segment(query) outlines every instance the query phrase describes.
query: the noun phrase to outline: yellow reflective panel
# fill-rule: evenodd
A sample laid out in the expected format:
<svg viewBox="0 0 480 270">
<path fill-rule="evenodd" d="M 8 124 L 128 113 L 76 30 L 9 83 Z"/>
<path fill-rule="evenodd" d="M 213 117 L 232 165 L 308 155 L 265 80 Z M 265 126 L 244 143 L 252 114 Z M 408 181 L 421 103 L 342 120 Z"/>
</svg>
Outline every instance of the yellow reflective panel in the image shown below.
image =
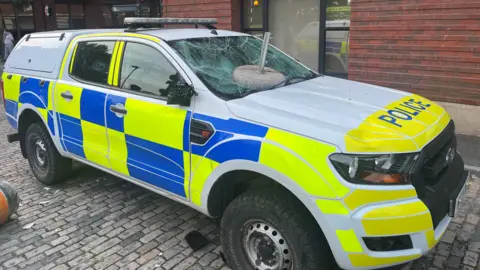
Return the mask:
<svg viewBox="0 0 480 270">
<path fill-rule="evenodd" d="M 208 177 L 212 172 L 217 165 L 219 164 L 207 158 L 201 157 L 202 156 L 191 154 L 191 168 L 192 172 L 191 181 L 190 188 L 191 186 L 191 200 L 195 205 L 201 206 L 201 193 L 202 195 L 204 185 Z"/>
<path fill-rule="evenodd" d="M 295 182 L 311 195 L 326 198 L 336 198 L 336 194 L 332 188 L 306 163 L 291 153 L 273 144 L 267 142 L 263 142 L 261 148 L 259 162 L 285 175 Z"/>
<path fill-rule="evenodd" d="M 73 54 L 70 61 L 70 65 L 69 72 L 72 73 L 73 68 L 76 54 L 78 46 L 78 44 L 76 44 L 74 49 Z"/>
<path fill-rule="evenodd" d="M 429 230 L 425 232 L 426 239 L 428 246 L 429 249 L 433 248 L 436 244 L 437 242 L 435 238 L 434 232 L 433 230 Z"/>
<path fill-rule="evenodd" d="M 118 86 L 119 84 L 119 77 L 121 65 L 121 60 L 123 55 L 123 51 L 125 46 L 125 42 L 121 41 L 120 44 L 118 48 L 118 52 L 116 55 L 116 59 L 114 72 L 113 83 L 114 86 Z"/>
<path fill-rule="evenodd" d="M 83 139 L 83 148 L 85 153 L 86 159 L 98 165 L 102 166 L 106 168 L 110 168 L 110 164 L 107 157 L 108 155 L 108 148 L 109 150 L 108 140 L 106 136 L 106 130 L 105 126 L 102 126 L 82 120 L 81 122 Z"/>
<path fill-rule="evenodd" d="M 432 229 L 433 225 L 430 213 L 426 211 L 426 213 L 404 217 L 398 218 L 374 219 L 367 219 L 361 220 L 365 231 L 368 236 L 376 236 L 395 235 L 415 233 L 423 231 Z"/>
<path fill-rule="evenodd" d="M 348 132 L 345 136 L 346 149 L 350 152 L 409 152 L 418 150 L 438 135 L 437 131 L 442 129 L 447 125 L 439 119 L 446 113 L 441 107 L 430 101 L 415 95 L 406 96 L 386 106 L 385 108 L 374 113 L 368 117 L 356 128 Z M 439 125 L 430 131 L 428 131 L 433 125 Z M 415 140 L 416 136 L 420 138 Z"/>
<path fill-rule="evenodd" d="M 446 112 L 441 119 L 435 124 L 433 125 L 427 130 L 423 133 L 414 138 L 414 140 L 419 146 L 423 146 L 427 144 L 440 134 L 446 127 L 450 121 L 451 119 L 450 117 Z"/>
<path fill-rule="evenodd" d="M 184 168 L 184 188 L 187 200 L 191 199 L 190 198 L 189 190 L 190 182 L 190 153 L 186 151 L 183 151 Z"/>
<path fill-rule="evenodd" d="M 19 75 L 15 75 L 4 72 L 2 75 L 2 77 L 4 85 L 4 95 L 5 99 L 16 101 L 18 102 L 20 93 L 20 86 L 21 76 Z M 9 80 L 7 77 L 8 75 L 12 75 L 12 76 Z"/>
<path fill-rule="evenodd" d="M 270 127 L 265 138 L 277 143 L 289 149 L 299 156 L 308 163 L 321 175 L 323 179 L 319 179 L 323 184 L 318 184 L 319 185 L 323 185 L 327 182 L 330 187 L 334 189 L 336 194 L 340 197 L 345 195 L 350 191 L 336 177 L 328 165 L 327 161 L 330 154 L 335 152 L 337 150 L 334 146 L 327 144 L 289 132 L 271 128 Z M 275 163 L 275 155 L 281 155 L 286 151 L 279 148 L 276 149 L 269 146 L 265 146 L 271 151 L 264 154 L 264 161 L 271 163 Z M 298 163 L 306 163 L 300 160 L 292 154 L 285 154 L 284 158 L 291 159 Z M 302 179 L 298 181 L 304 182 L 308 186 L 314 186 L 318 183 L 314 180 Z M 292 164 L 283 170 L 290 168 L 290 169 L 295 170 L 295 168 Z M 290 176 L 296 173 L 295 172 L 288 172 L 289 177 Z M 301 166 L 309 167 L 309 166 L 305 164 Z M 263 154 L 263 146 L 262 148 L 261 157 Z M 288 162 L 286 159 L 284 162 Z"/>
<path fill-rule="evenodd" d="M 118 48 L 119 46 L 119 42 L 116 42 L 114 46 L 114 47 L 112 55 L 110 62 L 108 76 L 108 83 L 109 85 L 113 85 L 113 81 L 114 75 L 115 70 L 114 69 L 116 65 Z"/>
<path fill-rule="evenodd" d="M 47 102 L 48 100 L 48 105 L 47 109 L 50 111 L 54 110 L 53 109 L 53 103 L 54 85 L 55 85 L 53 81 L 50 81 L 48 89 L 48 95 Z"/>
<path fill-rule="evenodd" d="M 76 39 L 75 39 L 73 40 L 72 40 L 67 48 L 67 49 L 63 58 L 61 66 L 60 71 L 59 79 L 61 80 L 63 78 L 63 74 L 65 70 L 66 65 L 67 67 L 67 62 L 71 51 L 74 46 L 74 44 Z"/>
<path fill-rule="evenodd" d="M 357 189 L 344 199 L 345 204 L 347 205 L 349 209 L 353 210 L 359 207 L 367 204 L 372 203 L 387 201 L 392 201 L 411 198 L 416 198 L 417 196 L 415 189 L 412 187 L 411 189 L 401 190 L 375 190 Z"/>
<path fill-rule="evenodd" d="M 347 252 L 363 252 L 363 249 L 353 229 L 349 229 L 351 230 L 336 230 L 336 233 L 344 251 Z"/>
<path fill-rule="evenodd" d="M 83 88 L 60 83 L 57 83 L 55 89 L 55 106 L 56 112 L 64 114 L 68 116 L 73 117 L 79 119 L 81 118 L 80 109 L 80 101 Z M 62 92 L 66 92 L 69 91 L 73 96 L 73 100 L 68 100 L 64 99 L 61 95 Z"/>
<path fill-rule="evenodd" d="M 379 218 L 400 217 L 407 216 L 426 212 L 428 209 L 422 201 L 418 200 L 413 202 L 407 203 L 402 203 L 389 206 L 380 207 L 366 213 L 362 218 Z"/>
<path fill-rule="evenodd" d="M 123 174 L 129 176 L 129 171 L 127 166 L 127 162 L 128 152 L 126 143 L 125 134 L 121 132 L 112 129 L 108 129 L 108 136 L 110 149 L 109 152 L 109 158 L 112 170 Z"/>
<path fill-rule="evenodd" d="M 358 267 L 369 267 L 385 265 L 404 262 L 407 262 L 418 258 L 421 257 L 421 254 L 410 255 L 408 256 L 386 257 L 373 257 L 366 254 L 350 254 L 348 255 L 353 266 Z"/>
<path fill-rule="evenodd" d="M 329 214 L 348 215 L 349 211 L 346 207 L 341 200 L 333 200 L 321 199 L 317 199 L 316 202 L 317 205 L 323 214 Z"/>
<path fill-rule="evenodd" d="M 445 112 L 445 109 L 438 104 L 424 97 L 414 94 L 411 97 L 416 100 L 419 101 L 420 101 L 424 104 L 430 104 L 430 106 L 428 109 L 429 112 L 439 117 Z"/>
<path fill-rule="evenodd" d="M 176 108 L 147 101 L 139 100 L 140 99 L 127 98 L 125 107 L 128 112 L 124 118 L 124 124 L 125 134 L 131 135 L 143 139 L 156 143 L 177 149 L 183 150 L 183 128 L 187 110 Z"/>
<path fill-rule="evenodd" d="M 48 121 L 48 111 L 47 109 L 39 108 L 37 106 L 37 109 L 40 113 L 42 117 L 46 124 Z"/>
</svg>

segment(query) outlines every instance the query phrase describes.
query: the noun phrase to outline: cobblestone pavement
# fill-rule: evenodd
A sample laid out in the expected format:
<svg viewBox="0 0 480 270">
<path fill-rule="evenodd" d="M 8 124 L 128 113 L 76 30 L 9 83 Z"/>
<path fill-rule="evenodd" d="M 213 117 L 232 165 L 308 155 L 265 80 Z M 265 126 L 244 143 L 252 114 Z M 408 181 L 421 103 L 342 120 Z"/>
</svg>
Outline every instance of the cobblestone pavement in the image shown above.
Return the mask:
<svg viewBox="0 0 480 270">
<path fill-rule="evenodd" d="M 173 269 L 229 269 L 224 263 L 220 256 L 218 229 L 214 222 L 205 216 L 185 206 L 139 187 L 94 169 L 81 165 L 77 166 L 70 180 L 49 189 L 37 182 L 30 171 L 26 160 L 21 157 L 18 144 L 8 144 L 4 136 L 9 128 L 0 106 L 0 163 L 0 175 L 16 187 L 21 198 L 21 205 L 18 212 L 11 221 L 0 227 L 0 270 L 9 269 Z M 430 254 L 414 262 L 412 269 L 431 269 L 440 268 L 463 269 L 480 269 L 477 265 L 480 248 L 480 195 L 480 179 L 472 178 L 467 195 L 467 199 L 460 209 L 460 215 L 456 217 L 440 243 Z M 184 234 L 197 229 L 213 243 L 194 253 L 184 240 Z M 24 226 L 34 222 L 32 229 L 23 229 Z"/>
</svg>

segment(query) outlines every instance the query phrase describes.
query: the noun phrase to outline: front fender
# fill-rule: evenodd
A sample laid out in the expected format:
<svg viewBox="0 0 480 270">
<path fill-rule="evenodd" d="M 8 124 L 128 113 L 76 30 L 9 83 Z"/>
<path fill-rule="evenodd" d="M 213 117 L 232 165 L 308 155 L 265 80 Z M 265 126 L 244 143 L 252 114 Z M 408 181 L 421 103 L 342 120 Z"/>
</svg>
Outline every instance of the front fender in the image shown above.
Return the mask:
<svg viewBox="0 0 480 270">
<path fill-rule="evenodd" d="M 243 136 L 235 136 L 215 144 L 202 156 L 192 153 L 191 162 L 192 173 L 190 187 L 191 201 L 201 207 L 205 207 L 211 189 L 214 184 L 224 173 L 235 170 L 251 170 L 267 176 L 277 181 L 289 189 L 295 188 L 309 196 L 331 199 L 340 199 L 350 191 L 348 187 L 342 184 L 332 171 L 328 163 L 328 156 L 337 151 L 337 147 L 291 133 L 270 128 L 264 138 L 255 138 Z M 275 172 L 275 175 L 269 175 L 265 172 Z"/>
</svg>

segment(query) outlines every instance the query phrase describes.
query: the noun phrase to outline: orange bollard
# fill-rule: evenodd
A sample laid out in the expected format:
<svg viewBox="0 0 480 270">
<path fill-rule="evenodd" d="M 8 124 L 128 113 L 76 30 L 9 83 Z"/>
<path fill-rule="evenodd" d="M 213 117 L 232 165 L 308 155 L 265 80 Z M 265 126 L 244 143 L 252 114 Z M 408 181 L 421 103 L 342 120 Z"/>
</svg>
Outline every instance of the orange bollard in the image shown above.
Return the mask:
<svg viewBox="0 0 480 270">
<path fill-rule="evenodd" d="M 8 221 L 8 220 L 14 212 L 15 213 L 18 208 L 19 204 L 17 191 L 15 190 L 13 186 L 8 183 L 4 181 L 0 181 L 0 225 L 3 224 Z"/>
</svg>

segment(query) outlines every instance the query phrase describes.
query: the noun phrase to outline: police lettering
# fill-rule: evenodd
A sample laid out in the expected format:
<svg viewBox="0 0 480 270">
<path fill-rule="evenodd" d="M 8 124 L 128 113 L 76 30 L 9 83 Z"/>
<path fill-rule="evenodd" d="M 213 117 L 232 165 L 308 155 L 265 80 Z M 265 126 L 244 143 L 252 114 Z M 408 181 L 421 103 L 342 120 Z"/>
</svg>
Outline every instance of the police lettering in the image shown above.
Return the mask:
<svg viewBox="0 0 480 270">
<path fill-rule="evenodd" d="M 431 104 L 427 104 L 420 101 L 416 101 L 413 99 L 408 100 L 410 101 L 403 102 L 395 106 L 393 109 L 389 109 L 386 114 L 380 116 L 377 118 L 397 127 L 401 127 L 403 126 L 397 121 L 402 120 L 409 121 L 413 119 L 413 117 L 418 115 L 427 108 L 431 106 Z"/>
</svg>

